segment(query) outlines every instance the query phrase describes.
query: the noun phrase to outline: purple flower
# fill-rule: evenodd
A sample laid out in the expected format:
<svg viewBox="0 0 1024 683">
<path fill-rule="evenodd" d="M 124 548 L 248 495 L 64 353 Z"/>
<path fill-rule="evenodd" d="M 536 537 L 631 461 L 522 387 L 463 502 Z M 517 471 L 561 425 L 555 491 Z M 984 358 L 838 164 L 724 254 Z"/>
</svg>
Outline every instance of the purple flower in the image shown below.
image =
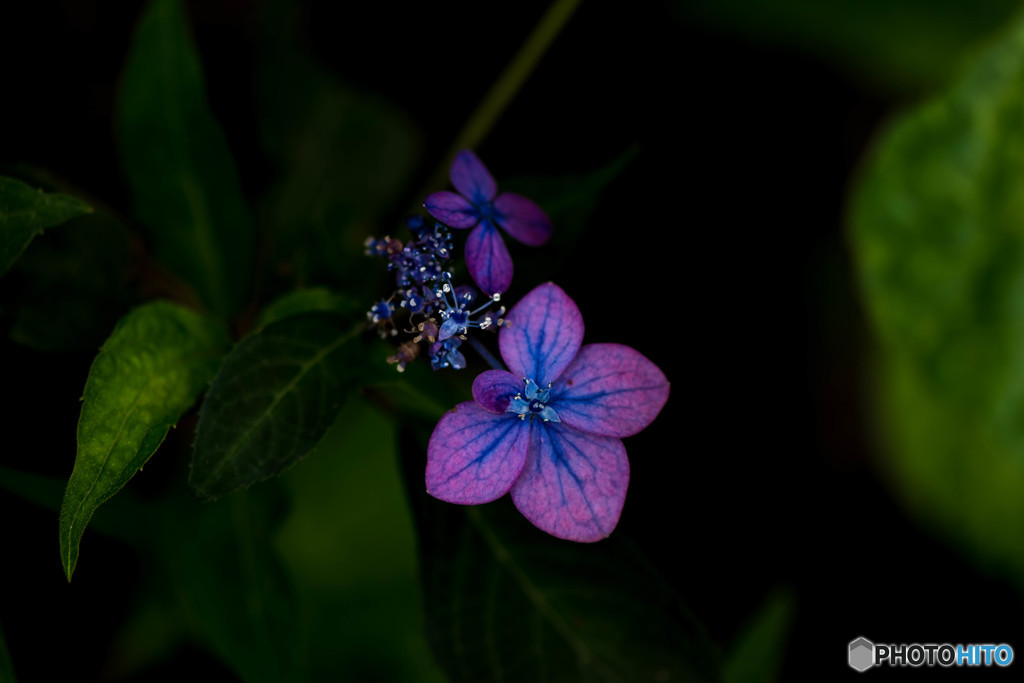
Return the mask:
<svg viewBox="0 0 1024 683">
<path fill-rule="evenodd" d="M 472 278 L 487 296 L 505 292 L 511 283 L 513 267 L 510 255 L 497 228 L 501 228 L 516 240 L 531 246 L 541 246 L 550 238 L 552 231 L 550 220 L 539 206 L 524 196 L 508 192 L 498 194 L 495 181 L 478 157 L 468 149 L 457 153 L 450 169 L 450 177 L 452 184 L 458 192 L 443 191 L 432 194 L 425 199 L 424 206 L 433 217 L 453 228 L 463 229 L 474 228 L 469 235 L 466 245 L 467 266 Z"/>
<path fill-rule="evenodd" d="M 622 438 L 638 433 L 653 421 L 667 400 L 670 386 L 661 370 L 636 350 L 619 344 L 582 344 L 584 326 L 578 306 L 557 286 L 548 282 L 531 291 L 509 313 L 498 340 L 501 354 L 510 371 L 490 370 L 479 375 L 473 383 L 474 401 L 462 402 L 440 420 L 429 440 L 426 471 L 426 488 L 432 496 L 452 503 L 477 504 L 493 501 L 510 491 L 514 504 L 532 524 L 559 538 L 592 543 L 609 535 L 616 525 L 624 503 L 630 473 Z"/>
</svg>

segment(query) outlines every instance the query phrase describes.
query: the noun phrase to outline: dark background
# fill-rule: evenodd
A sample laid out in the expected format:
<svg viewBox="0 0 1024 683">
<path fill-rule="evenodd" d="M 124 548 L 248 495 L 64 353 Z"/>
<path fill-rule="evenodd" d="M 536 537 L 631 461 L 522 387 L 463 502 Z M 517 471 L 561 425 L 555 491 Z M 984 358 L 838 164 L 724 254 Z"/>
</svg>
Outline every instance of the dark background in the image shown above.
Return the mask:
<svg viewBox="0 0 1024 683">
<path fill-rule="evenodd" d="M 828 680 L 846 673 L 845 646 L 859 635 L 878 642 L 1004 642 L 1024 647 L 1021 599 L 1008 583 L 978 572 L 955 548 L 910 519 L 886 487 L 883 462 L 865 419 L 866 362 L 872 343 L 857 296 L 843 237 L 844 200 L 851 180 L 881 122 L 919 95 L 880 88 L 805 54 L 716 32 L 664 4 L 584 3 L 478 150 L 496 178 L 588 172 L 638 145 L 639 155 L 607 190 L 558 282 L 578 302 L 587 325 L 587 340 L 628 343 L 659 364 L 673 384 L 669 403 L 653 426 L 627 442 L 633 476 L 619 531 L 635 539 L 724 649 L 773 588 L 791 588 L 797 600 L 782 680 Z M 5 66 L 0 112 L 0 162 L 40 166 L 122 214 L 131 213 L 128 190 L 118 165 L 112 120 L 117 81 L 140 5 L 65 1 L 10 4 L 0 11 L 0 58 Z M 413 193 L 432 173 L 466 118 L 541 15 L 546 2 L 500 5 L 460 2 L 396 8 L 385 3 L 310 3 L 298 38 L 316 58 L 347 82 L 392 101 L 410 115 L 422 133 L 423 149 Z M 131 547 L 91 537 L 90 559 L 103 564 L 106 575 L 66 584 L 57 558 L 56 514 L 4 495 L 0 502 L 4 529 L 0 617 L 19 676 L 30 682 L 73 671 L 79 680 L 93 680 L 109 654 L 104 637 L 127 613 L 130 593 L 117 587 L 141 580 Z M 4 340 L 0 344 L 0 373 L 7 396 L 0 464 L 66 479 L 73 466 L 78 400 L 94 351 L 40 354 Z M 212 108 L 224 126 L 248 197 L 266 192 L 275 171 L 257 142 L 253 78 L 260 3 L 225 1 L 188 4 Z M 144 492 L 174 485 L 186 461 L 156 458 L 133 486 Z M 200 651 L 184 651 L 172 664 L 182 672 L 221 666 Z M 65 638 L 70 619 L 100 609 L 87 638 Z M 388 220 L 397 225 L 405 205 Z"/>
</svg>

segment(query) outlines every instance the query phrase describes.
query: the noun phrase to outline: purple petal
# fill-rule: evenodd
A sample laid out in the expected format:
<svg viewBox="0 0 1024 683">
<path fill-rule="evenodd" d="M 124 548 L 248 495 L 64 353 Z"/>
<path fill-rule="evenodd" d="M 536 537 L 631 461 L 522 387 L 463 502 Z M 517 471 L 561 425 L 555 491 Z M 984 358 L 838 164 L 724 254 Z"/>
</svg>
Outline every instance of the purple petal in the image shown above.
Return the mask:
<svg viewBox="0 0 1024 683">
<path fill-rule="evenodd" d="M 586 433 L 560 424 L 542 423 L 533 429 L 526 464 L 511 490 L 513 502 L 523 515 L 537 527 L 559 538 L 583 542 L 593 542 L 608 536 L 617 524 L 624 502 L 629 479 L 629 467 L 625 449 L 620 440 Z"/>
<path fill-rule="evenodd" d="M 425 478 L 428 494 L 448 502 L 463 504 L 479 504 L 493 501 L 506 493 L 519 475 L 525 461 L 529 442 L 530 424 L 511 414 L 495 415 L 472 401 L 460 404 L 444 415 L 435 428 L 428 445 L 427 462 Z"/>
<path fill-rule="evenodd" d="M 467 199 L 455 193 L 448 191 L 441 191 L 429 195 L 424 202 L 424 206 L 434 218 L 453 228 L 463 229 L 472 227 L 479 222 L 479 212 Z"/>
<path fill-rule="evenodd" d="M 664 406 L 669 394 L 669 384 L 664 374 L 655 364 L 631 347 L 618 344 L 589 344 L 582 347 L 571 364 L 554 384 L 549 404 L 555 409 L 563 423 L 591 433 L 614 437 L 626 437 L 638 433 L 652 422 Z"/>
<path fill-rule="evenodd" d="M 492 200 L 496 194 L 497 188 L 495 181 L 487 169 L 477 156 L 471 150 L 462 150 L 455 157 L 450 168 L 450 177 L 452 184 L 458 192 L 478 206 L 484 205 Z"/>
<path fill-rule="evenodd" d="M 469 235 L 465 246 L 467 267 L 472 278 L 486 296 L 505 292 L 511 283 L 513 267 L 511 258 L 499 232 L 489 220 L 485 218 Z"/>
<path fill-rule="evenodd" d="M 488 370 L 477 376 L 473 383 L 472 392 L 477 402 L 487 410 L 497 413 L 504 413 L 507 409 L 511 398 L 523 390 L 523 382 L 512 374 L 503 370 Z"/>
<path fill-rule="evenodd" d="M 550 237 L 552 233 L 552 226 L 550 220 L 541 208 L 531 200 L 523 196 L 507 192 L 498 196 L 494 201 L 495 221 L 511 236 L 519 242 L 532 246 L 539 246 L 545 243 Z"/>
<path fill-rule="evenodd" d="M 501 354 L 510 371 L 518 377 L 532 379 L 542 387 L 555 380 L 572 361 L 580 347 L 584 332 L 582 316 L 574 301 L 560 288 L 552 283 L 545 283 L 535 288 L 516 304 L 506 317 L 507 325 L 499 333 L 499 346 Z"/>
</svg>

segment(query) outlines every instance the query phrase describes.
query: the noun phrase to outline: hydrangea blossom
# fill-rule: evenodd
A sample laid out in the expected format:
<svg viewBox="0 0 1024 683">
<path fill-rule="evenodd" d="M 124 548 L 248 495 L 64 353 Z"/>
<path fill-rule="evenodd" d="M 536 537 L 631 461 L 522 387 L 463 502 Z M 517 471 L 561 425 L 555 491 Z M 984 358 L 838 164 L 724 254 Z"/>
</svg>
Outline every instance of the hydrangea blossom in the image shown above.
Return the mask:
<svg viewBox="0 0 1024 683">
<path fill-rule="evenodd" d="M 509 370 L 490 370 L 478 375 L 473 384 L 474 401 L 462 402 L 440 420 L 429 440 L 425 478 L 428 492 L 436 498 L 457 504 L 485 504 L 509 492 L 515 505 L 530 522 L 557 537 L 586 543 L 608 536 L 616 526 L 624 503 L 630 470 L 622 438 L 638 433 L 653 421 L 666 402 L 670 385 L 661 370 L 638 351 L 620 344 L 582 344 L 584 328 L 579 308 L 560 287 L 548 282 L 534 289 L 512 308 L 499 335 L 499 350 Z"/>
<path fill-rule="evenodd" d="M 405 244 L 391 237 L 366 239 L 364 247 L 367 255 L 387 258 L 389 270 L 395 272 L 397 288 L 389 297 L 377 301 L 365 315 L 382 337 L 397 336 L 400 330 L 415 336 L 401 344 L 395 354 L 386 359 L 401 371 L 420 354 L 421 343 L 426 346 L 432 367 L 436 370 L 445 368 L 462 369 L 467 365 L 459 347 L 472 329 L 495 329 L 502 325 L 505 308 L 498 305 L 501 295 L 495 294 L 474 309 L 471 305 L 477 296 L 476 290 L 469 285 L 454 286 L 447 266 L 454 253 L 448 228 L 436 221 L 431 227 L 422 216 L 411 216 L 405 221 L 413 239 Z M 394 318 L 400 311 L 401 321 Z"/>
<path fill-rule="evenodd" d="M 550 237 L 552 232 L 551 222 L 541 208 L 528 198 L 509 192 L 498 194 L 496 183 L 485 166 L 472 151 L 464 150 L 457 154 L 450 168 L 450 179 L 457 192 L 443 191 L 432 194 L 425 199 L 424 206 L 433 217 L 453 228 L 462 229 L 473 228 L 468 237 L 465 250 L 468 270 L 472 278 L 486 295 L 505 293 L 511 283 L 513 267 L 510 255 L 497 228 L 501 228 L 516 240 L 531 246 L 543 245 Z"/>
</svg>

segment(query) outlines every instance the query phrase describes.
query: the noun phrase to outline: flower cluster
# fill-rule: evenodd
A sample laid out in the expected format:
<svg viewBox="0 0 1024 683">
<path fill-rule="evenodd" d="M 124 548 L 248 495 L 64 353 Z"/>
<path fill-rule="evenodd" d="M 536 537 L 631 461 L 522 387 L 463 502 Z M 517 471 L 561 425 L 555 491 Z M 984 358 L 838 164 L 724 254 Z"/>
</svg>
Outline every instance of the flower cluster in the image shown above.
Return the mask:
<svg viewBox="0 0 1024 683">
<path fill-rule="evenodd" d="M 400 371 L 426 348 L 433 369 L 466 368 L 466 359 L 459 348 L 473 329 L 496 330 L 502 326 L 505 308 L 497 305 L 513 278 L 511 258 L 498 231 L 499 227 L 525 244 L 540 245 L 551 235 L 551 224 L 541 208 L 529 199 L 512 193 L 497 194 L 496 183 L 482 162 L 469 150 L 458 153 L 450 169 L 451 182 L 460 194 L 445 191 L 431 194 L 423 204 L 435 221 L 431 222 L 421 215 L 410 216 L 405 223 L 413 237 L 406 243 L 390 237 L 366 239 L 366 254 L 388 259 L 388 269 L 395 273 L 397 287 L 391 295 L 374 303 L 366 315 L 383 337 L 397 336 L 401 330 L 411 335 L 388 360 Z M 490 293 L 479 307 L 471 306 L 478 296 L 477 290 L 468 285 L 455 286 L 452 282 L 451 263 L 454 251 L 450 229 L 472 228 L 466 244 L 466 265 L 471 277 L 482 290 Z"/>
<path fill-rule="evenodd" d="M 443 191 L 429 195 L 424 204 L 435 224 L 420 216 L 407 220 L 413 237 L 406 245 L 388 237 L 366 241 L 367 253 L 388 259 L 398 287 L 390 297 L 377 301 L 366 315 L 384 336 L 397 335 L 399 310 L 408 315 L 404 330 L 413 335 L 388 360 L 402 369 L 426 347 L 432 367 L 462 369 L 468 365 L 460 347 L 467 339 L 494 368 L 477 375 L 472 387 L 474 400 L 461 403 L 442 417 L 429 440 L 425 478 L 428 493 L 441 500 L 461 504 L 482 504 L 509 493 L 515 505 L 530 522 L 556 537 L 587 543 L 609 536 L 617 523 L 624 503 L 629 477 L 629 464 L 621 438 L 638 433 L 654 420 L 668 399 L 669 383 L 659 368 L 636 350 L 619 344 L 583 344 L 583 318 L 574 301 L 553 282 L 535 287 L 505 315 L 505 306 L 497 307 L 513 276 L 512 261 L 500 231 L 528 245 L 539 246 L 549 239 L 553 227 L 544 212 L 527 197 L 499 192 L 488 170 L 471 151 L 460 151 L 451 165 L 450 178 L 457 192 Z M 466 242 L 466 269 L 484 294 L 478 307 L 476 288 L 453 284 L 450 263 L 453 251 L 450 229 L 471 229 Z M 475 330 L 498 330 L 498 348 L 507 370 L 470 335 Z"/>
</svg>

